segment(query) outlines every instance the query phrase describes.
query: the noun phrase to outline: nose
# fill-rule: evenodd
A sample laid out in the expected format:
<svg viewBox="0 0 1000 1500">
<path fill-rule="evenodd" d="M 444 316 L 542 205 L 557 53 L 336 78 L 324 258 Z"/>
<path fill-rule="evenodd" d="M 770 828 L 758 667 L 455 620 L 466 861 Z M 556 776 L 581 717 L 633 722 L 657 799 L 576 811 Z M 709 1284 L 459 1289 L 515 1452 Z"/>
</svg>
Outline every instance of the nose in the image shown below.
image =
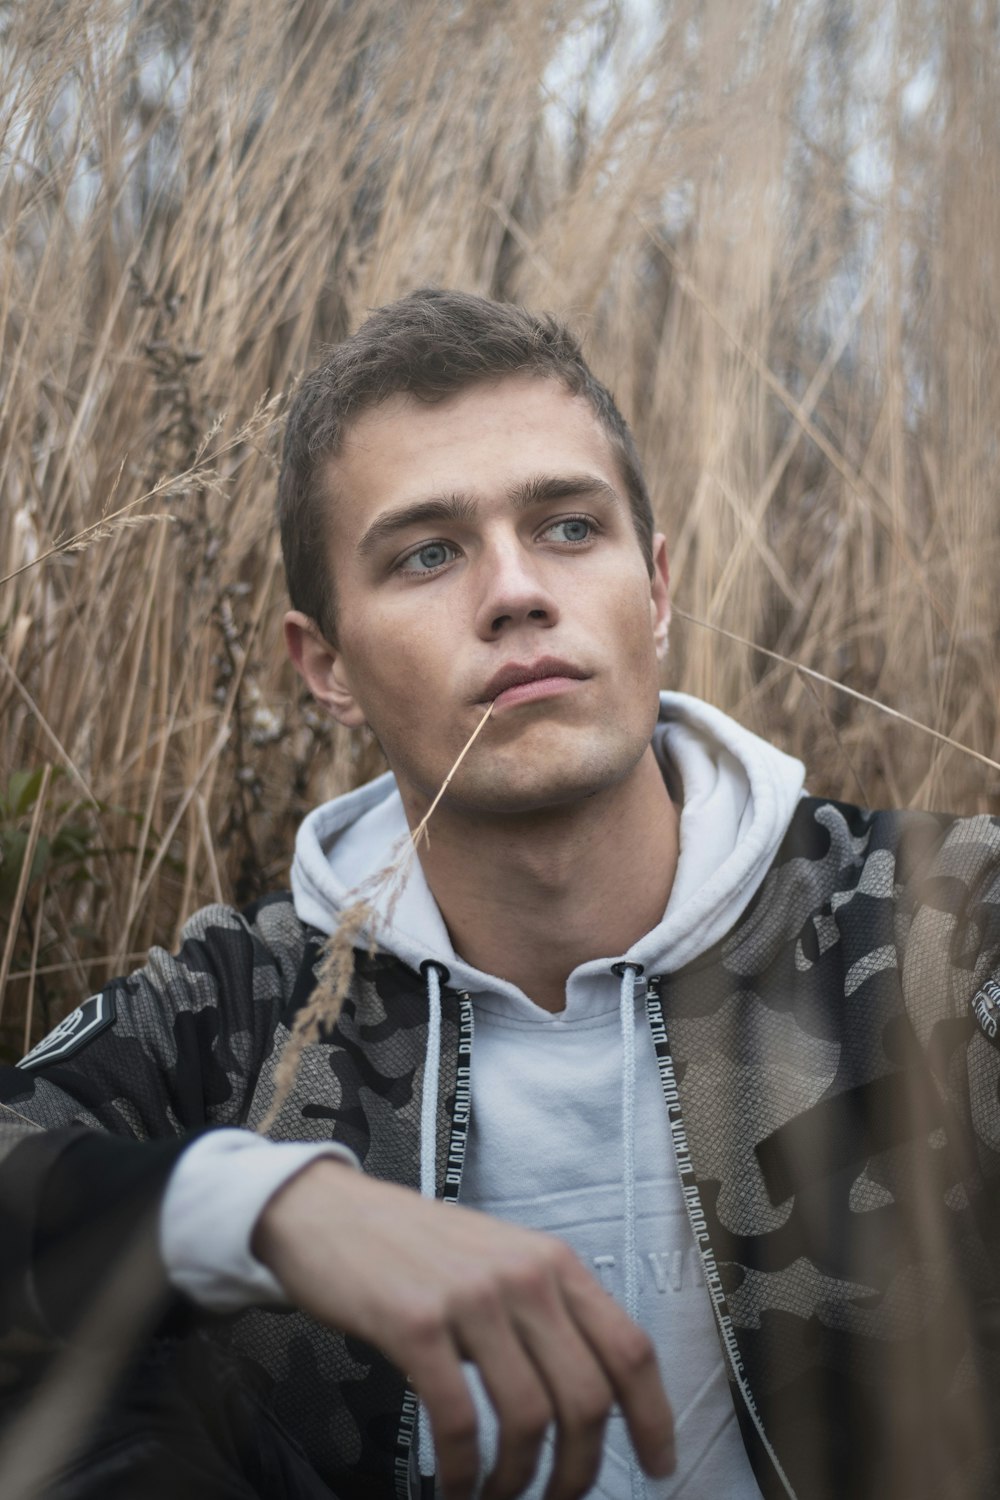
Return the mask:
<svg viewBox="0 0 1000 1500">
<path fill-rule="evenodd" d="M 488 549 L 480 563 L 483 579 L 482 591 L 477 610 L 476 627 L 481 639 L 491 640 L 525 625 L 546 629 L 557 623 L 559 613 L 556 601 L 544 580 L 538 562 L 520 542 L 512 539 L 509 543 L 496 545 Z"/>
</svg>

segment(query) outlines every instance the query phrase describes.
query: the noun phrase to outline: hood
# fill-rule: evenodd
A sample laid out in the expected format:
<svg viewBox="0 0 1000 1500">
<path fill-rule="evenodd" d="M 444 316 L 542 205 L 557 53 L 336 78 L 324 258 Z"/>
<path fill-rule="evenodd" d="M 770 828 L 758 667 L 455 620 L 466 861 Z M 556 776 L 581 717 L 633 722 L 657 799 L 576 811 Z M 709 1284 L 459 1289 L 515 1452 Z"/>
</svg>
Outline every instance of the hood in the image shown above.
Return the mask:
<svg viewBox="0 0 1000 1500">
<path fill-rule="evenodd" d="M 567 984 L 567 1010 L 582 1002 L 588 976 L 607 973 L 610 965 L 623 959 L 642 965 L 648 975 L 677 969 L 706 951 L 733 926 L 761 884 L 792 817 L 803 787 L 804 767 L 706 703 L 682 693 L 663 693 L 652 745 L 674 795 L 682 800 L 677 873 L 663 919 L 627 952 L 579 965 Z M 291 876 L 296 912 L 302 920 L 327 935 L 336 929 L 340 914 L 395 856 L 409 836 L 402 804 L 391 773 L 316 808 L 300 826 Z M 519 1007 L 532 1004 L 514 985 L 474 969 L 455 954 L 445 923 L 415 858 L 393 903 L 391 923 L 386 923 L 386 891 L 375 893 L 373 918 L 365 935 L 415 970 L 428 959 L 447 966 L 453 985 L 475 994 L 487 991 Z"/>
</svg>

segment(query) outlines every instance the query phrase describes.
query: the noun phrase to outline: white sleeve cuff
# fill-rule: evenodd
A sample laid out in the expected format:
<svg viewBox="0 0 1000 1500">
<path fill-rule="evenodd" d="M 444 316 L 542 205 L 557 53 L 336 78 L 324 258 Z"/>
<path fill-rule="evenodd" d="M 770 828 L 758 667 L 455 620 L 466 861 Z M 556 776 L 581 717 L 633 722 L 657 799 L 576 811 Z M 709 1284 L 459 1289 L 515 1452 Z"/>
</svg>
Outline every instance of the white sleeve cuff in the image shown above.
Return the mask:
<svg viewBox="0 0 1000 1500">
<path fill-rule="evenodd" d="M 244 1129 L 226 1129 L 207 1132 L 182 1153 L 170 1176 L 161 1207 L 159 1226 L 160 1253 L 171 1285 L 211 1311 L 228 1314 L 254 1304 L 288 1305 L 288 1299 L 273 1273 L 251 1253 L 250 1242 L 259 1217 L 276 1192 L 314 1160 L 325 1156 L 337 1158 L 359 1169 L 358 1158 L 346 1146 L 333 1142 L 317 1143 L 275 1142 Z"/>
</svg>

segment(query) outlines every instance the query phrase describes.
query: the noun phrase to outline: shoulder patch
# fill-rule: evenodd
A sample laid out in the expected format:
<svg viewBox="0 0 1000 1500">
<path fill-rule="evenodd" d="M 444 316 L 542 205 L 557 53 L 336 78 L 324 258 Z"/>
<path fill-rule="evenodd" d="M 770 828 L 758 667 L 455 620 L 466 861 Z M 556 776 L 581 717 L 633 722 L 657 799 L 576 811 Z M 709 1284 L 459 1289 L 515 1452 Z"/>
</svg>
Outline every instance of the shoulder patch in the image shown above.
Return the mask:
<svg viewBox="0 0 1000 1500">
<path fill-rule="evenodd" d="M 1000 1048 L 1000 983 L 991 978 L 986 980 L 973 997 L 970 1003 L 973 1014 L 980 1029 L 991 1043 Z"/>
<path fill-rule="evenodd" d="M 110 990 L 94 994 L 58 1023 L 54 1029 L 15 1065 L 20 1068 L 29 1070 L 73 1056 L 102 1031 L 111 1026 L 116 1018 L 115 992 Z"/>
</svg>

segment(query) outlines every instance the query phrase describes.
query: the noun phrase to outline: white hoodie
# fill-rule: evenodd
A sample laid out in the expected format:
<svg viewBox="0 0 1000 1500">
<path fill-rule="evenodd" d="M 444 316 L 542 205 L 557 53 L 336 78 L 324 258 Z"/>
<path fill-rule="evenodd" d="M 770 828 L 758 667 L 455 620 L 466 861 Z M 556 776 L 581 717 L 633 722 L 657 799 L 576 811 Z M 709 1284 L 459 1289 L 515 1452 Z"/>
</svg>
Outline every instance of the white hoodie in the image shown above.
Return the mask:
<svg viewBox="0 0 1000 1500">
<path fill-rule="evenodd" d="M 580 965 L 568 977 L 565 1010 L 552 1015 L 507 981 L 476 971 L 458 956 L 417 861 L 413 863 L 388 929 L 379 924 L 378 943 L 413 968 L 431 958 L 448 967 L 451 987 L 467 991 L 473 1000 L 472 1116 L 461 1190 L 461 1203 L 563 1238 L 652 1336 L 675 1415 L 679 1468 L 668 1480 L 642 1480 L 618 1415 L 609 1424 L 602 1469 L 592 1495 L 624 1500 L 726 1495 L 727 1500 L 757 1500 L 759 1493 L 738 1430 L 713 1314 L 683 1202 L 644 1002 L 646 978 L 676 970 L 708 949 L 732 927 L 762 882 L 794 812 L 803 784 L 803 767 L 697 699 L 664 693 L 653 743 L 658 759 L 682 791 L 678 867 L 662 921 L 627 951 Z M 174 1284 L 217 1311 L 282 1297 L 281 1288 L 248 1251 L 255 1220 L 276 1188 L 327 1147 L 274 1144 L 240 1131 L 219 1131 L 203 1138 L 179 1158 L 160 1219 L 164 1256 Z M 291 877 L 296 910 L 302 920 L 329 934 L 360 883 L 381 869 L 407 827 L 394 780 L 390 774 L 314 810 L 300 828 Z M 492 1464 L 496 1423 L 472 1368 L 468 1374 L 480 1409 L 483 1470 Z M 528 1495 L 541 1495 L 552 1461 L 548 1446 Z M 623 962 L 641 967 L 644 980 L 613 972 Z M 231 1171 L 232 1153 L 239 1150 L 240 1172 Z"/>
</svg>

